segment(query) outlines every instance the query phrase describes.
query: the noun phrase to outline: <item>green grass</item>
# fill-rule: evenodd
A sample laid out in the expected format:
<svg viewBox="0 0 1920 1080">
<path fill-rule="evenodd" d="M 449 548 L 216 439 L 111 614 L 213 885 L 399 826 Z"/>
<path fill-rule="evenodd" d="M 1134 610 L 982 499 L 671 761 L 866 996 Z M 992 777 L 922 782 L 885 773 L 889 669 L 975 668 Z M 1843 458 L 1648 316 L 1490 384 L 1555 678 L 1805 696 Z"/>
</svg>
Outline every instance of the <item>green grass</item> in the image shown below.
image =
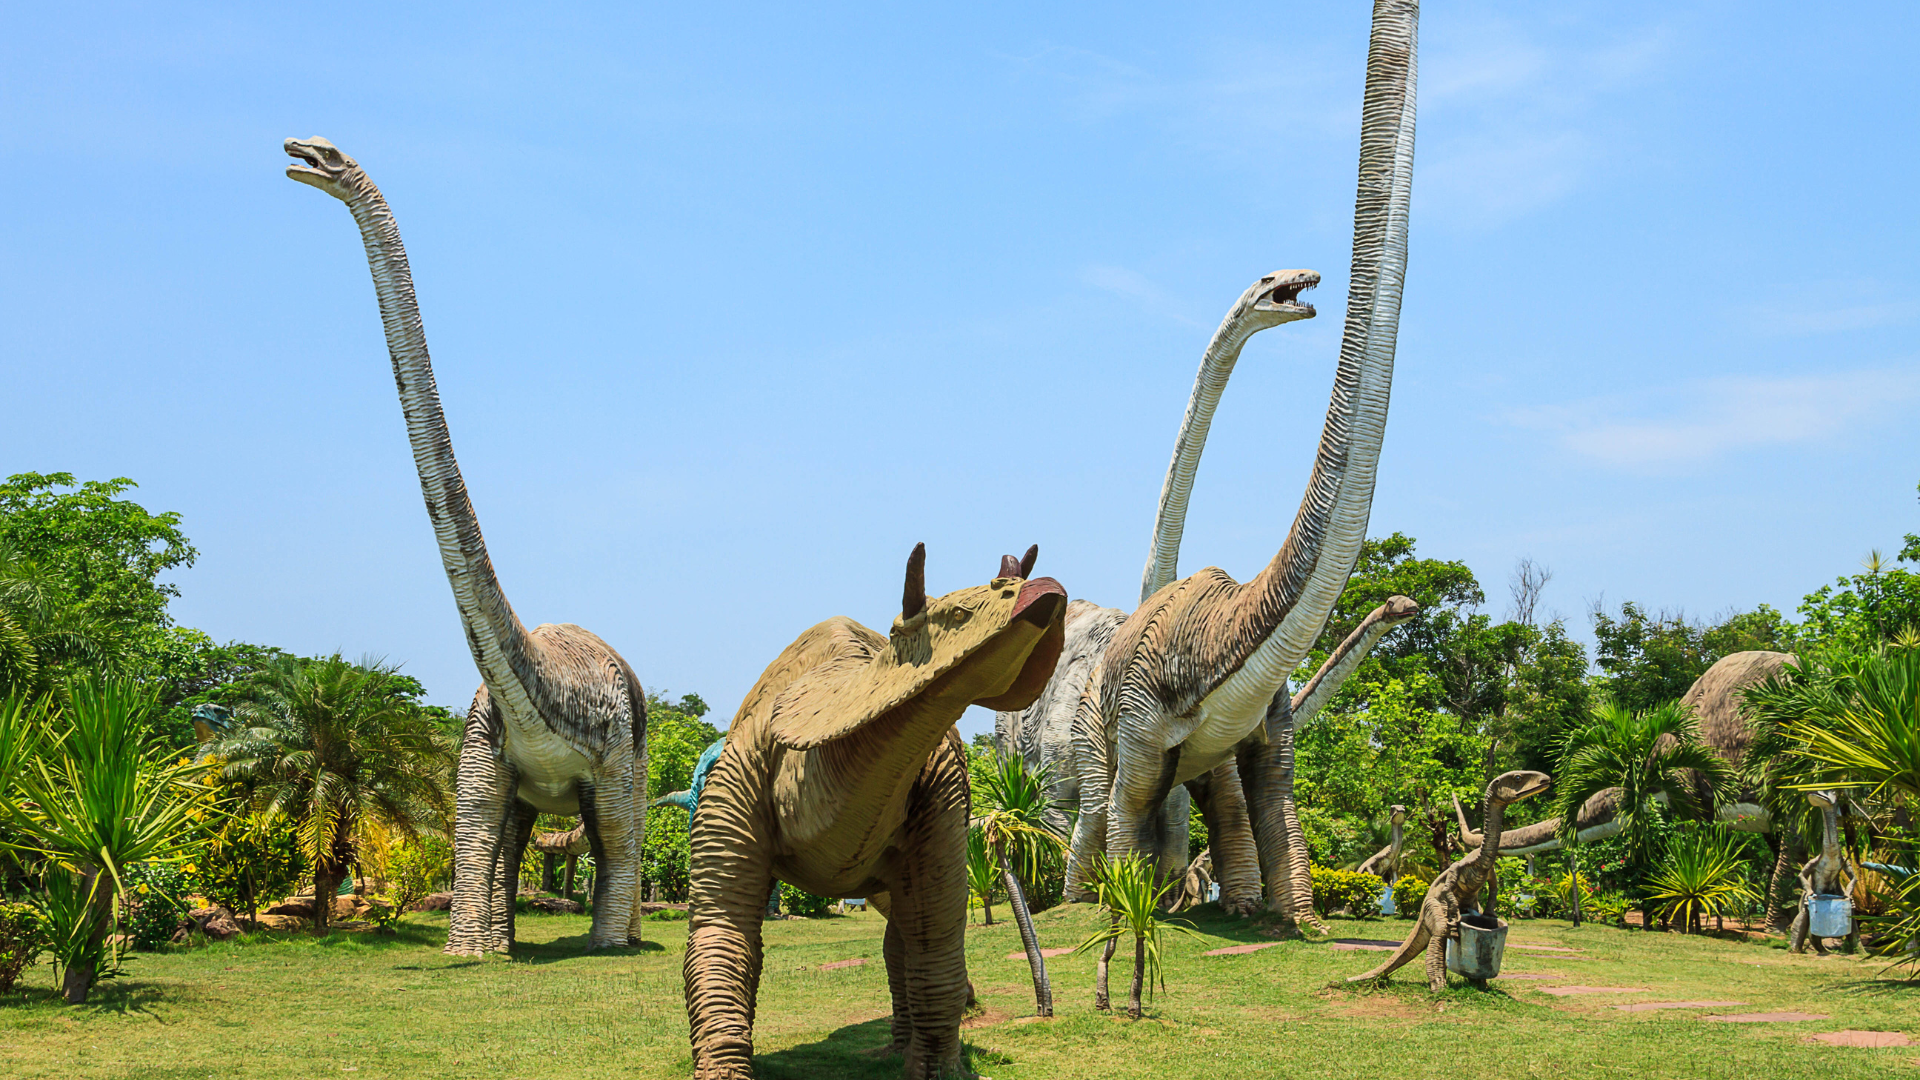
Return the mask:
<svg viewBox="0 0 1920 1080">
<path fill-rule="evenodd" d="M 1849 1049 L 1809 1042 L 1809 1033 L 1850 1028 L 1920 1032 L 1920 985 L 1884 978 L 1878 961 L 1793 956 L 1772 945 L 1634 932 L 1542 920 L 1517 923 L 1510 940 L 1574 946 L 1581 954 L 1536 957 L 1509 947 L 1506 972 L 1563 972 L 1573 984 L 1648 987 L 1651 993 L 1552 999 L 1522 980 L 1429 995 L 1417 961 L 1384 987 L 1329 989 L 1330 981 L 1368 969 L 1384 955 L 1294 941 L 1244 956 L 1201 956 L 1220 944 L 1265 941 L 1254 925 L 1200 911 L 1194 921 L 1207 940 L 1169 940 L 1165 988 L 1139 1024 L 1092 1012 L 1092 955 L 1052 959 L 1057 1018 L 1030 1022 L 1032 994 L 1011 922 L 970 932 L 968 962 L 985 1010 L 964 1031 L 977 1071 L 999 1080 L 1153 1077 L 1609 1077 L 1862 1077 L 1920 1073 L 1920 1049 Z M 410 916 L 396 937 L 275 935 L 138 957 L 85 1008 L 59 1004 L 44 964 L 0 1000 L 0 1077 L 313 1078 L 318 1077 L 683 1078 L 691 1075 L 679 970 L 686 923 L 648 921 L 646 948 L 584 956 L 585 917 L 522 916 L 520 955 L 481 961 L 443 957 L 444 916 Z M 887 1002 L 877 914 L 770 923 L 756 1034 L 761 1078 L 897 1078 L 899 1061 L 868 1056 L 887 1041 Z M 1743 1011 L 1790 1010 L 1831 1014 L 1830 1021 L 1744 1026 L 1707 1022 L 1694 1011 L 1623 1013 L 1609 1007 L 1622 1001 L 1739 999 Z M 1093 930 L 1095 911 L 1074 905 L 1037 916 L 1043 946 L 1071 946 Z M 1399 938 L 1409 922 L 1337 922 L 1337 937 Z M 822 972 L 820 964 L 857 957 L 867 965 Z M 1124 994 L 1126 949 L 1116 959 L 1114 983 Z"/>
</svg>

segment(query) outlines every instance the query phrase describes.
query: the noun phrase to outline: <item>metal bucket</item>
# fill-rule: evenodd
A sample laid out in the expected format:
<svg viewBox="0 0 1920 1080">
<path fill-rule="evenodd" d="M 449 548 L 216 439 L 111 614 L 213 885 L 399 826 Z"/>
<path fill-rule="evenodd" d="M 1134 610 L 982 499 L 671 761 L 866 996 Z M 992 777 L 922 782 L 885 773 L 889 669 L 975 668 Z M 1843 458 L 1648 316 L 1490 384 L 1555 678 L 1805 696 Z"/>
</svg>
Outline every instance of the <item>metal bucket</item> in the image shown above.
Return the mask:
<svg viewBox="0 0 1920 1080">
<path fill-rule="evenodd" d="M 1833 894 L 1818 894 L 1808 900 L 1809 922 L 1809 932 L 1812 936 L 1822 938 L 1846 938 L 1851 932 L 1851 901 L 1847 897 Z"/>
<path fill-rule="evenodd" d="M 1504 942 L 1509 928 L 1506 920 L 1483 914 L 1469 913 L 1461 915 L 1459 940 L 1447 940 L 1445 954 L 1446 969 L 1469 979 L 1488 980 L 1498 976 L 1504 952 Z"/>
</svg>

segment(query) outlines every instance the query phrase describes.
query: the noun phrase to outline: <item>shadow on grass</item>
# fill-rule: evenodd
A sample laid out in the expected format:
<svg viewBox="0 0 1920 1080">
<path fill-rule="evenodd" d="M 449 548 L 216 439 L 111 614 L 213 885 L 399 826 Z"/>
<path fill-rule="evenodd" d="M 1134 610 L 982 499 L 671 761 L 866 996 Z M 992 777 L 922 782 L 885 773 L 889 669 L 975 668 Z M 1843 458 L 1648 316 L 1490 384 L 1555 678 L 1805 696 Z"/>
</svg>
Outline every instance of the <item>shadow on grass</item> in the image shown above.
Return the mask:
<svg viewBox="0 0 1920 1080">
<path fill-rule="evenodd" d="M 1904 979 L 1895 974 L 1897 967 L 1889 967 L 1876 977 L 1829 983 L 1828 989 L 1837 992 L 1871 996 L 1893 996 L 1907 998 L 1920 1004 L 1920 973 Z"/>
<path fill-rule="evenodd" d="M 667 952 L 663 943 L 645 938 L 638 946 L 609 948 L 587 951 L 590 934 L 584 933 L 540 943 L 515 942 L 512 955 L 515 961 L 540 965 L 607 957 L 640 956 Z"/>
<path fill-rule="evenodd" d="M 812 1080 L 823 1077 L 882 1080 L 897 1080 L 902 1071 L 901 1058 L 882 1052 L 891 1042 L 890 1020 L 882 1018 L 842 1028 L 829 1034 L 824 1040 L 754 1057 L 755 1074 L 762 1080 Z"/>
</svg>

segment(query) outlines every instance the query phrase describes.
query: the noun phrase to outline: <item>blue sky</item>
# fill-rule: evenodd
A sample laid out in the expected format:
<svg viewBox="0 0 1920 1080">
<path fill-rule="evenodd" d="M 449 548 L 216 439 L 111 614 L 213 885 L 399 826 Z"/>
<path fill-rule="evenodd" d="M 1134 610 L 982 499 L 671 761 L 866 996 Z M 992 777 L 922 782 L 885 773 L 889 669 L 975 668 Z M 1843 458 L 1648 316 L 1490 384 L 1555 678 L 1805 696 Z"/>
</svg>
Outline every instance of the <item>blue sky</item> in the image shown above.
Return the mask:
<svg viewBox="0 0 1920 1080">
<path fill-rule="evenodd" d="M 1171 444 L 1202 347 L 1230 301 L 1265 270 L 1317 268 L 1319 318 L 1256 337 L 1228 391 L 1200 472 L 1182 565 L 1251 575 L 1273 554 L 1297 508 L 1330 383 L 1345 292 L 1368 4 L 1298 8 L 1235 4 L 837 8 L 820 14 L 769 5 L 183 7 L 15 4 L 0 13 L 0 306 L 11 407 L 0 433 L 0 469 L 135 477 L 143 505 L 177 511 L 201 553 L 174 612 L 217 637 L 401 660 L 443 703 L 462 706 L 477 682 L 419 499 L 360 243 L 343 206 L 283 177 L 282 138 L 322 134 L 359 159 L 388 195 L 405 234 L 458 454 L 507 593 L 524 619 L 584 624 L 619 648 L 650 687 L 698 692 L 728 716 L 766 663 L 805 626 L 836 613 L 885 626 L 912 543 L 927 541 L 931 590 L 974 585 L 1031 542 L 1073 596 L 1130 606 Z M 1555 572 L 1542 603 L 1585 633 L 1588 603 L 1631 599 L 1701 615 L 1797 599 L 1920 525 L 1914 496 L 1920 278 L 1914 267 L 1918 7 L 1909 4 L 1615 3 L 1429 3 L 1424 13 L 1412 241 L 1395 392 L 1371 530 L 1417 535 L 1422 554 L 1468 561 L 1501 611 L 1513 562 L 1528 555 Z"/>
</svg>

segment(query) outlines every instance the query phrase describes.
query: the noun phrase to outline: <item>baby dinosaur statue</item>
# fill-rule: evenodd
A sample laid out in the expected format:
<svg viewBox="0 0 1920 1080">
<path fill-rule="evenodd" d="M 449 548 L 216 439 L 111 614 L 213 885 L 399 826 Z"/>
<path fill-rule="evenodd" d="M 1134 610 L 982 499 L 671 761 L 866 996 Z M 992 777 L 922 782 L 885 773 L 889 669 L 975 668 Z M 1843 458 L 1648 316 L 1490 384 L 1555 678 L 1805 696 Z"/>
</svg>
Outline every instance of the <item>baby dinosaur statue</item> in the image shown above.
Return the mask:
<svg viewBox="0 0 1920 1080">
<path fill-rule="evenodd" d="M 1517 770 L 1499 775 L 1485 789 L 1484 833 L 1491 841 L 1452 864 L 1432 881 L 1417 915 L 1415 926 L 1407 940 L 1378 967 L 1345 981 L 1356 982 L 1384 978 L 1425 950 L 1429 989 L 1436 992 L 1446 989 L 1445 941 L 1457 938 L 1462 910 L 1477 910 L 1480 893 L 1494 878 L 1505 808 L 1512 803 L 1546 792 L 1551 783 L 1550 777 L 1540 772 Z"/>
<path fill-rule="evenodd" d="M 1810 902 L 1818 894 L 1852 896 L 1856 882 L 1856 873 L 1847 857 L 1840 841 L 1839 798 L 1835 791 L 1809 791 L 1806 798 L 1821 814 L 1823 821 L 1823 840 L 1820 853 L 1805 863 L 1799 872 L 1802 893 L 1798 910 L 1790 929 L 1790 952 L 1802 953 L 1810 942 L 1818 955 L 1825 955 L 1828 951 L 1822 938 L 1810 936 Z M 1855 941 L 1857 930 L 1846 939 L 1850 945 Z"/>
<path fill-rule="evenodd" d="M 968 706 L 1019 710 L 1036 698 L 1053 670 L 1064 640 L 1065 591 L 1051 578 L 1030 579 L 1036 547 L 1021 561 L 1006 557 L 993 581 L 928 601 L 924 581 L 925 547 L 919 544 L 908 561 L 901 614 L 885 637 L 847 618 L 832 618 L 806 631 L 769 666 L 740 706 L 692 819 L 691 916 L 684 972 L 696 1080 L 742 1080 L 751 1076 L 752 1029 L 761 958 L 762 904 L 775 877 L 816 895 L 883 897 L 888 922 L 883 947 L 892 1001 L 895 1045 L 903 1048 L 908 1080 L 924 1080 L 960 1071 L 959 1023 L 969 994 L 964 944 L 967 905 L 966 834 L 971 799 L 963 746 L 953 725 Z"/>
</svg>

